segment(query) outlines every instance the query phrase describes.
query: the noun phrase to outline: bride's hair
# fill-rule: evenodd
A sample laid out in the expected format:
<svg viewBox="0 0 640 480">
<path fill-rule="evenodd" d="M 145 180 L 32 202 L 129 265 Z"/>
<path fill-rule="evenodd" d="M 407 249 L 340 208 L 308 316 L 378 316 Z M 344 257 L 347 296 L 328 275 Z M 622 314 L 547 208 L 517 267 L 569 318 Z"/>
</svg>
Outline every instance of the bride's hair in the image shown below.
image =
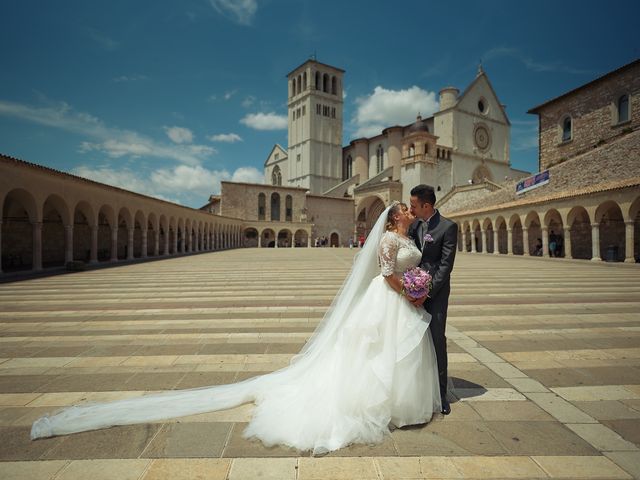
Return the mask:
<svg viewBox="0 0 640 480">
<path fill-rule="evenodd" d="M 395 202 L 390 208 L 388 212 L 385 227 L 385 231 L 393 231 L 396 227 L 396 222 L 392 217 L 402 210 L 407 208 L 406 204 L 399 202 Z"/>
</svg>

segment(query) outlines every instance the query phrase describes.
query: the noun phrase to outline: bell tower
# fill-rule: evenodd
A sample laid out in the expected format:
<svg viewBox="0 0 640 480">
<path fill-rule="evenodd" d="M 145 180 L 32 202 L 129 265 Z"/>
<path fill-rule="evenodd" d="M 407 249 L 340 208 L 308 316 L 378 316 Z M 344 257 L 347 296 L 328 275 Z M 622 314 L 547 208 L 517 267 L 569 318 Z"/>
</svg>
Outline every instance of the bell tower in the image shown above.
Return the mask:
<svg viewBox="0 0 640 480">
<path fill-rule="evenodd" d="M 321 63 L 311 58 L 287 75 L 288 85 L 288 186 L 308 188 L 312 194 L 321 194 L 342 181 L 343 88 L 344 70 Z"/>
</svg>

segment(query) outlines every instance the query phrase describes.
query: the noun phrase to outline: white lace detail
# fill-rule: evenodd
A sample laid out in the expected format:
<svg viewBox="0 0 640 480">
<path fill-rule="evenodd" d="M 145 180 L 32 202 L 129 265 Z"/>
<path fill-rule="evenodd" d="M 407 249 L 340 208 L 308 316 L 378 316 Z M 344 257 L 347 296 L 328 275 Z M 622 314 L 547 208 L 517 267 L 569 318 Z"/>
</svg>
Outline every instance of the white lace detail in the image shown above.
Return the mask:
<svg viewBox="0 0 640 480">
<path fill-rule="evenodd" d="M 390 231 L 384 233 L 380 242 L 378 253 L 382 276 L 388 276 L 397 273 L 403 273 L 408 269 L 419 264 L 421 257 L 420 251 L 415 245 L 411 239 L 403 237 L 396 233 Z"/>
</svg>

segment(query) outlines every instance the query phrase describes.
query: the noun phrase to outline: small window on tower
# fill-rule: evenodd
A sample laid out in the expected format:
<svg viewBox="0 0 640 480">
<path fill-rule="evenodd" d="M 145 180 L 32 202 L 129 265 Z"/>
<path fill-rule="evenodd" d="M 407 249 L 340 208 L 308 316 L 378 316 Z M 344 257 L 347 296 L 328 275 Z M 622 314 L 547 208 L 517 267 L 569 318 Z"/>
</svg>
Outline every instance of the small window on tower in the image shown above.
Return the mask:
<svg viewBox="0 0 640 480">
<path fill-rule="evenodd" d="M 301 154 L 297 154 L 296 159 L 298 162 L 301 161 Z"/>
<path fill-rule="evenodd" d="M 302 106 L 302 114 L 303 116 L 306 115 L 306 106 Z"/>
</svg>

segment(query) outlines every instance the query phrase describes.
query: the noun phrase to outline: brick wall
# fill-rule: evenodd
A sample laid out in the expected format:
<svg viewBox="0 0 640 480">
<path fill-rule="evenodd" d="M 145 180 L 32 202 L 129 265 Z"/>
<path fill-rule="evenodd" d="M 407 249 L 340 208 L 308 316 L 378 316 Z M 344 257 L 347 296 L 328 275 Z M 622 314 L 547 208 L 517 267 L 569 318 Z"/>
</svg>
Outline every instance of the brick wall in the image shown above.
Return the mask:
<svg viewBox="0 0 640 480">
<path fill-rule="evenodd" d="M 567 96 L 542 107 L 537 111 L 540 123 L 540 170 L 544 170 L 552 166 L 606 143 L 615 137 L 640 127 L 640 61 L 623 71 L 587 86 Z M 629 111 L 630 121 L 622 123 L 615 123 L 617 116 L 617 101 L 622 94 L 630 94 Z M 562 123 L 567 114 L 572 118 L 572 139 L 562 143 Z"/>
</svg>

